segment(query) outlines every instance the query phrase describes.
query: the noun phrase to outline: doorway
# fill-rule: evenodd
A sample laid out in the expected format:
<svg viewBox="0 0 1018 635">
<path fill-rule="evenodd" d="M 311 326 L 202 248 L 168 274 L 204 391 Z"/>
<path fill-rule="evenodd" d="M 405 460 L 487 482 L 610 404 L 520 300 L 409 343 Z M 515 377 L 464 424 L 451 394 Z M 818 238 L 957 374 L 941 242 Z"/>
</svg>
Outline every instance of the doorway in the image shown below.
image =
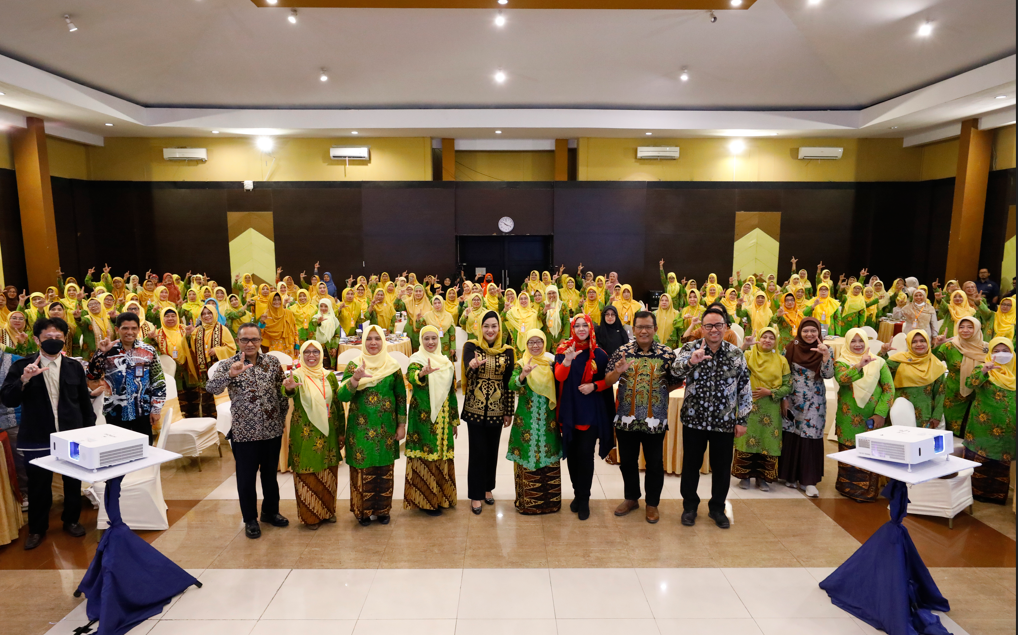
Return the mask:
<svg viewBox="0 0 1018 635">
<path fill-rule="evenodd" d="M 496 283 L 504 289 L 521 285 L 533 269 L 539 271 L 551 270 L 552 263 L 552 236 L 458 236 L 457 241 L 458 260 L 468 279 L 473 280 L 480 269 L 484 273 L 491 273 Z"/>
</svg>

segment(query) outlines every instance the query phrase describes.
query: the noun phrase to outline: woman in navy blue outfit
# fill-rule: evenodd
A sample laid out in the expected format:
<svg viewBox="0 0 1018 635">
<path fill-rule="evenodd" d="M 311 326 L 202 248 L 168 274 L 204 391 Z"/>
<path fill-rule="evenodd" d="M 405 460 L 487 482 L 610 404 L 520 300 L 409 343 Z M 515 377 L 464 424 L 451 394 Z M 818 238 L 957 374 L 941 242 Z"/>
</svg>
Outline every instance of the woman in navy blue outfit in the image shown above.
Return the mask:
<svg viewBox="0 0 1018 635">
<path fill-rule="evenodd" d="M 574 499 L 569 509 L 578 514 L 579 520 L 586 520 L 590 516 L 589 504 L 591 485 L 594 472 L 594 446 L 599 441 L 599 455 L 603 460 L 614 446 L 612 423 L 616 412 L 611 387 L 604 382 L 609 357 L 602 349 L 598 348 L 591 318 L 584 314 L 574 316 L 571 325 L 571 338 L 560 343 L 555 360 L 555 377 L 559 384 L 558 417 L 563 436 L 563 451 L 574 492 Z"/>
</svg>

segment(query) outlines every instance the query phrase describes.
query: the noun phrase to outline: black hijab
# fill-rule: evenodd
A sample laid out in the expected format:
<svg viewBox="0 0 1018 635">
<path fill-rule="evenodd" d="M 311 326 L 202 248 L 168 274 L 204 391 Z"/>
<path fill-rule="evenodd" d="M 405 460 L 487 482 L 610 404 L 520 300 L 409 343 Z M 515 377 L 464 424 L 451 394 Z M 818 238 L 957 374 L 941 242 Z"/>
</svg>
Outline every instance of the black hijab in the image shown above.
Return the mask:
<svg viewBox="0 0 1018 635">
<path fill-rule="evenodd" d="M 602 312 L 601 321 L 595 332 L 597 344 L 601 348 L 608 354 L 609 358 L 620 348 L 630 341 L 628 334 L 623 327 L 616 308 L 609 304 Z M 615 320 L 613 324 L 608 324 L 605 318 L 610 311 L 615 316 Z"/>
</svg>

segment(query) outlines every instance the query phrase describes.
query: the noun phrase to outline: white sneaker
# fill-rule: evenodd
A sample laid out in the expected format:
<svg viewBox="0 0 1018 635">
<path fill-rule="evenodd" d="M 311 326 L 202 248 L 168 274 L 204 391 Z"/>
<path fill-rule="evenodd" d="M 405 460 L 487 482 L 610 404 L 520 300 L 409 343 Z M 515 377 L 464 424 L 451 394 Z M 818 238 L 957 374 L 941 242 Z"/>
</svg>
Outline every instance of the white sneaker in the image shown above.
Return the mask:
<svg viewBox="0 0 1018 635">
<path fill-rule="evenodd" d="M 750 480 L 748 479 L 741 479 L 738 485 L 740 489 L 746 490 L 750 489 Z"/>
<path fill-rule="evenodd" d="M 761 491 L 768 492 L 770 491 L 770 486 L 768 482 L 764 481 L 759 481 L 759 488 Z"/>
<path fill-rule="evenodd" d="M 796 489 L 798 486 L 796 482 L 792 481 L 787 481 L 786 480 L 785 485 L 787 488 Z"/>
<path fill-rule="evenodd" d="M 818 498 L 819 494 L 818 490 L 814 485 L 810 485 L 805 487 L 805 495 L 810 498 Z"/>
</svg>

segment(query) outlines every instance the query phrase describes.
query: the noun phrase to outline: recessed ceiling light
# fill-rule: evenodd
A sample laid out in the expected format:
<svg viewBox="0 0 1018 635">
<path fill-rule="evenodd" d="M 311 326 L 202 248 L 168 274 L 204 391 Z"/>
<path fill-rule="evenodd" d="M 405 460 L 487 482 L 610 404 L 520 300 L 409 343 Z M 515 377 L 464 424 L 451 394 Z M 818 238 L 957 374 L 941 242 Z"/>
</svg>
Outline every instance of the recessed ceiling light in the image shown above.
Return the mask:
<svg viewBox="0 0 1018 635">
<path fill-rule="evenodd" d="M 68 28 L 69 32 L 74 32 L 78 30 L 78 27 L 70 20 L 69 13 L 64 15 L 65 22 Z"/>
<path fill-rule="evenodd" d="M 287 18 L 287 19 L 292 25 L 297 23 L 298 10 L 293 8 Z"/>
<path fill-rule="evenodd" d="M 742 4 L 742 0 L 731 0 L 731 2 L 730 3 L 732 7 L 740 7 Z"/>
<path fill-rule="evenodd" d="M 498 0 L 498 4 L 502 5 L 506 5 L 508 4 L 508 0 Z"/>
<path fill-rule="evenodd" d="M 351 134 L 353 135 L 357 135 L 360 133 L 357 131 L 352 131 Z"/>
<path fill-rule="evenodd" d="M 890 129 L 893 130 L 898 129 L 898 126 L 891 126 Z"/>
<path fill-rule="evenodd" d="M 651 132 L 646 132 L 645 134 L 648 136 L 652 136 L 653 133 Z"/>
<path fill-rule="evenodd" d="M 816 6 L 820 4 L 822 0 L 808 0 L 808 4 L 811 6 Z"/>
<path fill-rule="evenodd" d="M 506 81 L 507 77 L 506 73 L 501 69 L 499 69 L 494 76 L 495 81 L 499 83 L 503 83 Z"/>
<path fill-rule="evenodd" d="M 212 130 L 211 133 L 214 134 L 218 134 L 221 133 L 217 130 Z"/>
<path fill-rule="evenodd" d="M 924 37 L 931 35 L 933 30 L 933 25 L 931 22 L 927 21 L 919 27 L 918 31 L 918 35 Z"/>
<path fill-rule="evenodd" d="M 495 134 L 502 134 L 502 131 L 501 130 L 497 130 L 496 129 Z"/>
<path fill-rule="evenodd" d="M 997 99 L 1006 99 L 1007 97 L 1007 95 L 998 95 L 994 98 Z M 0 94 L 2 94 L 1 92 Z"/>
<path fill-rule="evenodd" d="M 256 145 L 258 149 L 264 153 L 267 153 L 272 151 L 274 144 L 274 140 L 270 137 L 260 137 L 256 139 Z"/>
<path fill-rule="evenodd" d="M 273 5 L 277 4 L 277 0 L 266 0 L 267 4 L 272 5 Z"/>
<path fill-rule="evenodd" d="M 0 96 L 6 95 L 5 94 L 5 93 L 1 91 L 0 92 Z"/>
<path fill-rule="evenodd" d="M 689 80 L 689 73 L 687 69 L 685 68 L 684 67 L 679 77 L 680 80 L 684 82 Z"/>
<path fill-rule="evenodd" d="M 746 146 L 744 141 L 740 139 L 735 139 L 729 143 L 729 149 L 732 154 L 741 154 L 745 150 Z"/>
<path fill-rule="evenodd" d="M 113 127 L 115 125 L 112 123 L 107 123 L 109 122 L 105 123 L 105 126 L 109 127 Z"/>
<path fill-rule="evenodd" d="M 321 73 L 319 78 L 321 82 L 325 82 L 328 81 L 328 77 L 327 72 L 325 68 L 321 68 Z"/>
<path fill-rule="evenodd" d="M 503 27 L 506 23 L 506 19 L 501 9 L 497 14 L 494 22 L 497 27 Z"/>
</svg>

